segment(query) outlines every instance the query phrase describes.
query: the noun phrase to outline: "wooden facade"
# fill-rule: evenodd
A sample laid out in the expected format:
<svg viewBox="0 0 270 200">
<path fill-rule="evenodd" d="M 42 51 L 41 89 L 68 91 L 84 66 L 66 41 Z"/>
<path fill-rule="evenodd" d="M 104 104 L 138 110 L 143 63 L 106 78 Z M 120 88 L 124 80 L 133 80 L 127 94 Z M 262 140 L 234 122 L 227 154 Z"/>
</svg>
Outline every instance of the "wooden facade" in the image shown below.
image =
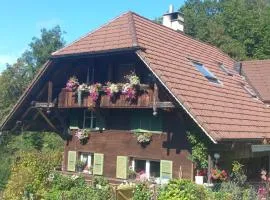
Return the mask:
<svg viewBox="0 0 270 200">
<path fill-rule="evenodd" d="M 64 170 L 67 170 L 68 160 L 68 151 L 76 151 L 78 155 L 82 152 L 96 153 L 100 153 L 104 154 L 104 167 L 103 171 L 105 176 L 111 178 L 116 178 L 116 164 L 117 156 L 127 156 L 133 158 L 158 161 L 163 160 L 169 160 L 173 161 L 173 178 L 185 178 L 192 179 L 193 168 L 192 162 L 188 158 L 189 153 L 188 149 L 184 149 L 178 152 L 176 149 L 170 149 L 165 147 L 167 142 L 167 134 L 158 134 L 154 135 L 151 143 L 144 148 L 138 143 L 135 137 L 132 132 L 126 131 L 105 131 L 102 133 L 91 133 L 88 143 L 82 146 L 79 141 L 75 137 L 71 140 L 66 142 L 64 157 Z"/>
</svg>

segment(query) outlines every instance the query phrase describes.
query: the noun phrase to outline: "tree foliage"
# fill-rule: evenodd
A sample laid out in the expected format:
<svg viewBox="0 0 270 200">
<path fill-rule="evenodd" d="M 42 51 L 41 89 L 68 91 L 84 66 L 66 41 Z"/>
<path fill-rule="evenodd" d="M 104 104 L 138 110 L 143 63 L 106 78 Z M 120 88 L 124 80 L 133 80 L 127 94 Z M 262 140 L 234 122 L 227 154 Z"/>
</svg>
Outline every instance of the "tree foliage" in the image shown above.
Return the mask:
<svg viewBox="0 0 270 200">
<path fill-rule="evenodd" d="M 29 49 L 25 51 L 17 61 L 17 62 L 12 65 L 8 64 L 5 70 L 0 75 L 0 121 L 4 119 L 25 89 L 29 84 L 39 69 L 49 58 L 51 53 L 64 45 L 63 34 L 64 33 L 59 26 L 57 26 L 49 30 L 42 28 L 40 37 L 34 37 L 29 45 Z M 62 148 L 62 141 L 60 137 L 52 133 L 29 133 L 17 134 L 8 132 L 1 135 L 0 136 L 0 191 L 4 189 L 10 174 L 10 167 L 17 152 L 22 151 L 29 152 L 38 150 L 44 152 L 48 151 L 49 149 L 58 150 Z"/>
<path fill-rule="evenodd" d="M 63 32 L 59 26 L 57 26 L 49 30 L 42 28 L 40 38 L 34 37 L 29 45 L 29 49 L 25 51 L 17 61 L 14 65 L 7 64 L 7 68 L 1 73 L 0 78 L 0 119 L 3 119 L 11 109 L 28 85 L 35 75 L 39 69 L 49 58 L 51 53 L 64 46 Z"/>
<path fill-rule="evenodd" d="M 249 59 L 263 59 L 270 58 L 270 0 L 191 0 L 187 0 L 180 10 L 185 15 L 185 33 L 191 36 L 214 45 L 220 48 L 234 58 L 238 60 Z"/>
</svg>

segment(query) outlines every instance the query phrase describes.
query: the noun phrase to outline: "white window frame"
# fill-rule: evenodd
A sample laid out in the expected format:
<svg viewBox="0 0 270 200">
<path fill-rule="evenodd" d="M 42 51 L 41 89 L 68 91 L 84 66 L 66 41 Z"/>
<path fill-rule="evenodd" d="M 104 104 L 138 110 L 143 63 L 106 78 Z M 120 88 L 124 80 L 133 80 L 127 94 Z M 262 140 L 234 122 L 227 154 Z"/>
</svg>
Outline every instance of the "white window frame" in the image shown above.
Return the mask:
<svg viewBox="0 0 270 200">
<path fill-rule="evenodd" d="M 83 161 L 83 153 L 84 155 L 87 154 L 88 155 L 87 158 L 87 165 L 88 169 L 89 169 L 92 167 L 92 156 L 95 154 L 88 152 L 80 152 L 80 161 Z M 92 174 L 91 170 L 88 170 L 88 172 L 86 173 Z"/>
<path fill-rule="evenodd" d="M 133 158 L 132 159 L 131 163 L 132 169 L 134 172 L 135 170 L 135 161 L 138 160 L 146 161 L 145 166 L 145 173 L 148 180 L 150 177 L 151 172 L 150 169 L 150 163 L 152 160 L 139 159 Z M 160 160 L 157 160 L 155 161 L 160 163 Z M 154 177 L 156 178 L 160 178 L 160 176 L 158 177 Z"/>
</svg>

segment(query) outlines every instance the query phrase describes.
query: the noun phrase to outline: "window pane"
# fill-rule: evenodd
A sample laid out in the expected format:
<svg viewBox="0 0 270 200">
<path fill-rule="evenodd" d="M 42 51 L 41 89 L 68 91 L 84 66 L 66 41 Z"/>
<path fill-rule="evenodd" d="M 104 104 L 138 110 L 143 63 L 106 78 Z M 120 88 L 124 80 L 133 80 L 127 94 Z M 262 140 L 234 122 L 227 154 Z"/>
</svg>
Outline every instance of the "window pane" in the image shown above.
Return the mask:
<svg viewBox="0 0 270 200">
<path fill-rule="evenodd" d="M 145 173 L 146 169 L 146 160 L 135 160 L 135 172 L 138 173 L 143 173 L 141 172 Z"/>
<path fill-rule="evenodd" d="M 150 177 L 160 177 L 160 162 L 158 161 L 150 161 Z"/>
<path fill-rule="evenodd" d="M 205 66 L 204 68 L 204 65 L 199 63 L 193 62 L 193 63 L 197 70 L 201 72 L 204 76 L 205 77 L 210 81 L 212 82 L 219 83 L 219 81 L 215 76 L 214 74 L 209 71 Z"/>
</svg>

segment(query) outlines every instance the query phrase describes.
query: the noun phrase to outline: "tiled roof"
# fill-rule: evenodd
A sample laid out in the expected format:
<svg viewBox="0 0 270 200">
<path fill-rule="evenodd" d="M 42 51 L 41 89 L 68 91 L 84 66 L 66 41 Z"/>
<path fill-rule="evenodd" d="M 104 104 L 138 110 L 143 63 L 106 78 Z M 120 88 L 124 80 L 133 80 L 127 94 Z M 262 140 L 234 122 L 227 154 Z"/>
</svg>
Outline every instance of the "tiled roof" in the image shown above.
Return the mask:
<svg viewBox="0 0 270 200">
<path fill-rule="evenodd" d="M 113 20 L 107 24 L 92 32 L 83 37 L 67 46 L 57 51 L 52 54 L 54 56 L 59 56 L 63 55 L 76 54 L 90 52 L 96 52 L 109 50 L 120 49 L 130 48 L 136 46 L 137 46 L 134 29 L 134 27 L 130 25 L 131 20 L 132 16 L 128 13 L 126 13 Z"/>
<path fill-rule="evenodd" d="M 270 60 L 256 60 L 252 61 L 246 61 L 242 62 L 242 71 L 245 76 L 250 84 L 251 84 L 259 95 L 262 100 L 267 103 L 270 103 Z"/>
<path fill-rule="evenodd" d="M 54 53 L 52 57 L 76 55 L 99 52 L 132 48 L 137 45 L 142 48 L 135 53 L 141 58 L 179 103 L 190 115 L 195 121 L 214 142 L 223 140 L 242 139 L 258 139 L 264 137 L 270 138 L 270 109 L 261 101 L 251 96 L 243 87 L 244 86 L 251 89 L 246 81 L 234 71 L 234 67 L 235 61 L 216 47 L 204 43 L 191 38 L 182 33 L 177 32 L 171 29 L 151 21 L 132 12 L 129 12 L 124 14 L 97 30 L 76 41 L 70 45 Z M 220 80 L 221 84 L 216 84 L 211 82 L 202 75 L 193 65 L 190 59 L 195 60 L 201 63 L 206 67 Z M 218 63 L 222 63 L 230 71 L 235 74 L 231 76 L 220 69 Z"/>
<path fill-rule="evenodd" d="M 243 87 L 244 86 L 251 89 L 247 82 L 234 70 L 235 61 L 222 51 L 215 47 L 197 40 L 159 24 L 153 22 L 132 12 L 128 12 L 96 31 L 67 47 L 52 55 L 84 53 L 100 50 L 103 51 L 112 48 L 132 47 L 135 44 L 143 48 L 137 52 L 137 53 L 183 107 L 213 141 L 237 139 L 257 139 L 265 137 L 270 137 L 270 109 L 261 101 L 251 96 Z M 216 84 L 211 82 L 202 75 L 193 65 L 190 59 L 198 61 L 206 67 L 220 80 L 221 84 Z M 218 63 L 222 63 L 230 71 L 235 75 L 231 76 L 221 70 Z M 123 35 L 126 41 L 121 43 Z"/>
</svg>

